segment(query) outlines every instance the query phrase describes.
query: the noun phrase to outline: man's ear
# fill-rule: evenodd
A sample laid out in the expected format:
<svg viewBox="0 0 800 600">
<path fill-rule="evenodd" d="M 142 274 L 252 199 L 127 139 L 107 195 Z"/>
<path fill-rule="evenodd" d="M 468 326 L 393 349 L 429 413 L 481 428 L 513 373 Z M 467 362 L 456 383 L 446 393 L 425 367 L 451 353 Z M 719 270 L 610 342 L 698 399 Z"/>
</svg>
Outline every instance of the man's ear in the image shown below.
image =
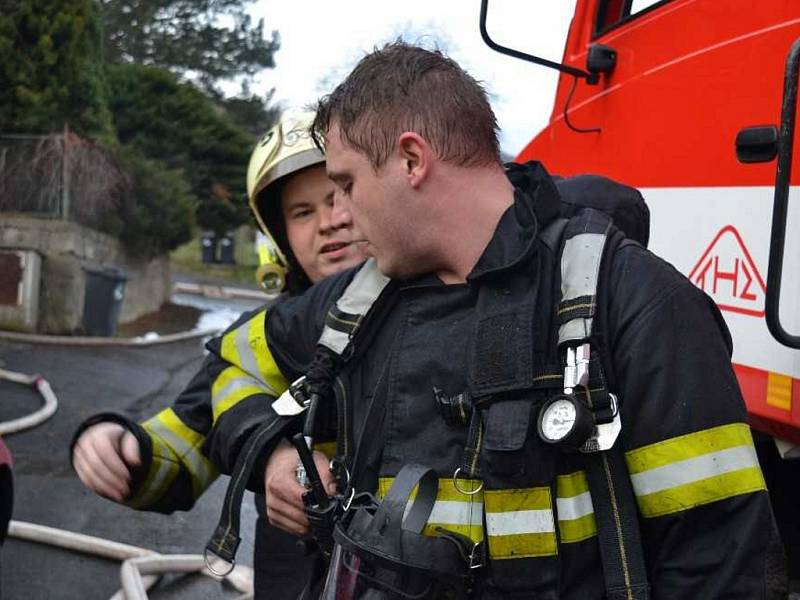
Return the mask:
<svg viewBox="0 0 800 600">
<path fill-rule="evenodd" d="M 399 155 L 409 183 L 414 188 L 418 188 L 428 175 L 433 157 L 433 153 L 431 148 L 424 138 L 414 132 L 403 132 L 398 139 L 398 143 Z"/>
</svg>

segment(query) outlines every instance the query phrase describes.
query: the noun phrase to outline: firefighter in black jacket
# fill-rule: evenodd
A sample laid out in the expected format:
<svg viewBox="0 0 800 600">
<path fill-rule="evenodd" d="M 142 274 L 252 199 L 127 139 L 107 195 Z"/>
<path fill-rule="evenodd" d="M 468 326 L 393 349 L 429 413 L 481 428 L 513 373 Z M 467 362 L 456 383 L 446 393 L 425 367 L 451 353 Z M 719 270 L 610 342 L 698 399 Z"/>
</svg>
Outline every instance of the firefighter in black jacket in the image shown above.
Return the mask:
<svg viewBox="0 0 800 600">
<path fill-rule="evenodd" d="M 204 366 L 170 407 L 140 424 L 120 415 L 106 413 L 90 417 L 77 431 L 73 448 L 73 463 L 82 483 L 97 493 L 137 509 L 169 513 L 175 510 L 188 510 L 217 476 L 218 470 L 208 459 L 204 446 L 206 437 L 225 411 L 225 406 L 212 404 L 211 384 Z M 352 227 L 348 218 L 334 227 L 330 221 L 333 186 L 325 176 L 323 155 L 311 141 L 308 131 L 313 114 L 289 112 L 259 142 L 251 155 L 247 185 L 251 208 L 262 231 L 269 239 L 256 277 L 274 292 L 284 287 L 289 295 L 297 295 L 324 277 L 360 263 L 365 259 L 357 245 L 352 244 Z M 295 537 L 269 526 L 265 516 L 265 500 L 262 493 L 255 498 L 259 517 L 256 527 L 254 567 L 256 598 L 295 598 L 303 586 L 311 564 Z M 263 309 L 241 317 L 241 323 L 264 317 Z"/>
<path fill-rule="evenodd" d="M 314 127 L 326 144 L 328 176 L 336 183 L 335 215 L 350 211 L 372 263 L 398 290 L 369 347 L 341 369 L 334 388 L 339 413 L 339 450 L 347 467 L 360 446 L 379 443 L 370 465 L 374 486 L 351 491 L 385 494 L 404 465 L 418 463 L 434 469 L 439 477 L 438 496 L 424 532 L 434 535 L 455 531 L 486 551 L 471 588 L 474 598 L 606 598 L 597 522 L 582 455 L 545 443 L 537 432 L 537 413 L 562 375 L 555 347 L 559 244 L 544 234 L 559 198 L 546 174 L 531 173 L 518 188 L 511 185 L 499 160 L 495 119 L 481 86 L 442 54 L 395 42 L 365 57 L 339 87 L 320 103 Z M 601 299 L 604 336 L 616 382 L 622 428 L 615 445 L 623 454 L 636 504 L 651 598 L 769 598 L 770 552 L 779 540 L 730 358 L 732 340 L 713 302 L 676 270 L 637 244 L 622 244 L 607 262 Z M 347 320 L 336 303 L 357 273 L 351 270 L 324 281 L 209 345 L 216 358 L 209 363 L 215 405 L 226 406 L 205 446 L 221 471 L 230 473 L 252 431 L 279 417 L 271 403 L 308 368 L 327 320 Z M 275 439 L 266 468 L 269 520 L 290 532 L 304 532 L 308 526 L 295 473 L 297 454 L 291 446 Z M 467 416 L 462 425 L 443 418 L 437 397 L 472 397 L 475 420 Z M 260 340 L 252 355 L 234 352 L 232 343 L 245 330 Z M 378 404 L 384 414 L 377 428 L 367 416 Z M 250 481 L 262 482 L 265 456 Z M 331 489 L 333 474 L 322 471 L 323 482 Z"/>
</svg>

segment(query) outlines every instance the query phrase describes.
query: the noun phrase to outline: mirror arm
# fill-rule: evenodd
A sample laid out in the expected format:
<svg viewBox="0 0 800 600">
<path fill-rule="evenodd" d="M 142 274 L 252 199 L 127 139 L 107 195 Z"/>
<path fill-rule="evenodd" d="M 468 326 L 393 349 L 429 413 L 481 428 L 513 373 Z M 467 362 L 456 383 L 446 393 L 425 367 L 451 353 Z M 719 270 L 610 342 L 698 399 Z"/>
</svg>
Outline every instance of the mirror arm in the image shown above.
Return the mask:
<svg viewBox="0 0 800 600">
<path fill-rule="evenodd" d="M 593 85 L 597 83 L 599 79 L 598 74 L 589 72 L 557 62 L 551 61 L 538 57 L 510 48 L 497 44 L 489 35 L 486 26 L 488 7 L 488 0 L 481 0 L 480 26 L 480 30 L 482 38 L 487 45 L 492 49 L 498 52 L 515 58 L 558 70 L 576 77 L 585 79 L 587 83 Z"/>
</svg>

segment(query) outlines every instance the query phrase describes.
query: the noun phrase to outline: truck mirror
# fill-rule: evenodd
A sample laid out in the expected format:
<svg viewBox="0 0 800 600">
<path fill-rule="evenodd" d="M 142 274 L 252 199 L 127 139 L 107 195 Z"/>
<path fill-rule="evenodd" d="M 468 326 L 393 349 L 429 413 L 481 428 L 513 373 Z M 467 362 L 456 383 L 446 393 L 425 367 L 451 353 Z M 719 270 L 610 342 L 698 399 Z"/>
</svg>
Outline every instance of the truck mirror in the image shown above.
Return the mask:
<svg viewBox="0 0 800 600">
<path fill-rule="evenodd" d="M 565 72 L 577 77 L 583 78 L 592 83 L 597 81 L 597 75 L 562 63 L 569 24 L 575 9 L 576 0 L 561 0 L 557 2 L 539 3 L 521 3 L 516 0 L 492 0 L 491 9 L 489 0 L 481 0 L 480 30 L 483 40 L 492 49 L 509 56 Z M 522 14 L 526 9 L 521 7 L 532 4 L 536 7 L 530 14 Z"/>
</svg>

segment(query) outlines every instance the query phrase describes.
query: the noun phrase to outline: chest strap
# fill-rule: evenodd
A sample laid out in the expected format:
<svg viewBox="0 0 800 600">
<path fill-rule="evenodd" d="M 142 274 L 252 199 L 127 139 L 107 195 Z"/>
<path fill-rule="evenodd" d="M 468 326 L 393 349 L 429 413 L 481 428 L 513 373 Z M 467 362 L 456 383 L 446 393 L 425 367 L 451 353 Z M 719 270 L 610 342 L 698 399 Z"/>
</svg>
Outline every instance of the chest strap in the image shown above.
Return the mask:
<svg viewBox="0 0 800 600">
<path fill-rule="evenodd" d="M 583 395 L 594 416 L 596 433 L 581 449 L 584 457 L 588 483 L 596 518 L 599 544 L 607 598 L 611 600 L 645 600 L 650 597 L 640 533 L 637 508 L 623 453 L 617 440 L 621 424 L 616 398 L 607 389 L 607 380 L 602 371 L 602 361 L 594 361 L 599 372 L 591 382 L 601 381 L 600 389 L 593 389 L 590 383 L 590 358 L 596 338 L 592 336 L 597 314 L 600 271 L 608 240 L 613 230 L 609 216 L 593 210 L 585 210 L 567 223 L 561 257 L 561 297 L 558 306 L 558 348 L 565 354 L 564 392 Z"/>
<path fill-rule="evenodd" d="M 353 341 L 357 331 L 368 313 L 388 284 L 390 280 L 379 271 L 375 260 L 371 258 L 367 260 L 355 276 L 342 295 L 331 309 L 326 317 L 324 328 L 318 343 L 326 347 L 345 359 L 354 352 Z"/>
</svg>

